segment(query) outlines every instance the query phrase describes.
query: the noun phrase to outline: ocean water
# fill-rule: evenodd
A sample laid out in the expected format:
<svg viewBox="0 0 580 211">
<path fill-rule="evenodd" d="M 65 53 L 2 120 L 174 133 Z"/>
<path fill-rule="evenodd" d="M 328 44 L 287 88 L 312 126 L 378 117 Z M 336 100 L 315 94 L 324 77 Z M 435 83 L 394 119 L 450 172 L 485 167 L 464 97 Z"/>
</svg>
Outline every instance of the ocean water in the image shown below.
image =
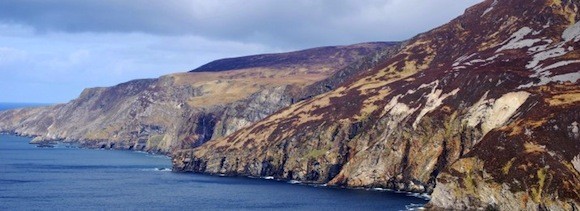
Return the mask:
<svg viewBox="0 0 580 211">
<path fill-rule="evenodd" d="M 425 200 L 404 194 L 384 191 L 354 190 L 296 184 L 280 181 L 239 177 L 224 177 L 195 174 L 174 173 L 170 171 L 171 162 L 169 157 L 129 151 L 82 149 L 67 145 L 57 145 L 53 148 L 41 148 L 28 144 L 30 138 L 1 134 L 0 139 L 0 210 L 150 210 L 271 210 L 275 209 L 292 210 L 402 210 L 424 204 Z"/>
<path fill-rule="evenodd" d="M 31 107 L 47 106 L 52 104 L 33 103 L 0 103 L 0 111 L 5 110 L 20 108 Z"/>
</svg>

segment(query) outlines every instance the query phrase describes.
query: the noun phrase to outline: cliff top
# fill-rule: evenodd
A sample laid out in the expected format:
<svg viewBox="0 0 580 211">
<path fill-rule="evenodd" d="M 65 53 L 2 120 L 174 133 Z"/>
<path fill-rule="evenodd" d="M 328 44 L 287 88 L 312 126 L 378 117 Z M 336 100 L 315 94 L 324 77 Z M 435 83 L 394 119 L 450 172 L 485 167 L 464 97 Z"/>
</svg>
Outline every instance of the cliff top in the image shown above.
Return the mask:
<svg viewBox="0 0 580 211">
<path fill-rule="evenodd" d="M 363 55 L 378 51 L 385 48 L 398 44 L 397 42 L 370 42 L 344 46 L 332 46 L 320 47 L 297 51 L 282 53 L 266 54 L 220 59 L 203 65 L 189 72 L 212 72 L 233 70 L 255 68 L 285 68 L 294 67 L 296 68 L 310 66 L 317 64 L 325 64 L 330 68 L 352 62 L 359 55 Z M 351 52 L 359 52 L 356 54 L 351 54 Z"/>
</svg>

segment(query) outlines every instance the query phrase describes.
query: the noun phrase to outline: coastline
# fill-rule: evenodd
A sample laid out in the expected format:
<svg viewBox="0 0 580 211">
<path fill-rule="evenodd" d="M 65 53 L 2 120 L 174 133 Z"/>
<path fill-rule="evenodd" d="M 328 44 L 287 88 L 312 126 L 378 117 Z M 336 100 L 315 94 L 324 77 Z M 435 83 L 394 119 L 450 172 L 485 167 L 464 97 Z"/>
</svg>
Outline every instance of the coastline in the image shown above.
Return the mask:
<svg viewBox="0 0 580 211">
<path fill-rule="evenodd" d="M 132 149 L 104 147 L 99 147 L 96 145 L 87 144 L 83 144 L 83 141 L 79 140 L 68 140 L 64 139 L 52 140 L 42 140 L 35 142 L 35 138 L 40 136 L 27 135 L 23 135 L 9 131 L 9 132 L 4 131 L 0 131 L 0 135 L 8 135 L 20 137 L 30 138 L 32 140 L 27 143 L 38 147 L 41 145 L 53 145 L 53 146 L 61 144 L 63 145 L 67 145 L 71 148 L 87 149 L 98 150 L 108 150 L 127 151 L 147 154 L 151 155 L 162 156 L 172 160 L 171 153 L 160 153 L 149 151 L 145 151 L 137 149 Z"/>
<path fill-rule="evenodd" d="M 372 187 L 354 187 L 342 186 L 328 185 L 325 183 L 312 183 L 294 180 L 287 180 L 271 177 L 273 176 L 257 177 L 249 175 L 239 175 L 217 174 L 197 172 L 185 172 L 176 170 L 172 164 L 171 172 L 181 174 L 193 174 L 206 175 L 214 177 L 247 178 L 261 180 L 270 180 L 293 185 L 300 185 L 319 188 L 341 189 L 348 190 L 360 190 L 374 192 L 386 192 L 400 194 L 425 200 L 425 204 L 418 206 L 415 204 L 411 205 L 413 209 L 423 209 L 426 204 L 431 200 L 431 195 L 426 193 L 418 193 L 384 188 Z M 162 156 L 170 160 L 174 159 L 170 155 L 139 150 L 114 148 L 109 148 L 89 147 L 92 145 L 82 145 L 75 141 L 63 141 L 62 140 L 50 142 L 54 145 L 62 144 L 72 146 L 71 148 L 96 150 L 107 150 L 124 151 L 147 154 L 148 155 Z M 20 137 L 24 137 L 33 139 L 35 136 L 25 135 L 21 135 L 11 132 L 1 131 L 0 135 L 8 135 Z M 38 143 L 33 143 L 30 140 L 29 144 L 36 145 L 43 144 L 42 142 Z"/>
<path fill-rule="evenodd" d="M 400 194 L 405 194 L 405 195 L 425 200 L 425 206 L 431 199 L 431 194 L 425 193 L 420 193 L 408 191 L 391 189 L 387 188 L 373 187 L 353 187 L 345 186 L 329 185 L 326 183 L 317 183 L 307 182 L 295 180 L 289 180 L 277 178 L 270 176 L 259 177 L 248 175 L 221 174 L 210 173 L 206 172 L 192 172 L 176 171 L 173 166 L 171 171 L 175 173 L 186 174 L 193 174 L 206 175 L 216 177 L 248 178 L 252 179 L 267 180 L 275 181 L 295 185 L 301 185 L 313 187 L 324 188 L 338 189 L 351 190 L 361 190 L 373 192 L 386 192 Z"/>
</svg>

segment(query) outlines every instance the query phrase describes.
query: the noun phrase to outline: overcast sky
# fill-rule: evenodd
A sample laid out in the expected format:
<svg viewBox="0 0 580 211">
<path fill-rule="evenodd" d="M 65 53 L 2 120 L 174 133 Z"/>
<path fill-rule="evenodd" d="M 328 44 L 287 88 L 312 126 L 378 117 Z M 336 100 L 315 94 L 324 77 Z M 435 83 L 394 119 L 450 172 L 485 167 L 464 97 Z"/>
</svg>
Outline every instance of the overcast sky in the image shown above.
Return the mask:
<svg viewBox="0 0 580 211">
<path fill-rule="evenodd" d="M 401 41 L 445 23 L 463 13 L 466 8 L 482 0 L 158 0 L 0 0 L 0 102 L 36 102 L 47 103 L 66 102 L 75 98 L 85 87 L 110 86 L 133 79 L 158 77 L 165 74 L 188 71 L 215 59 L 263 53 L 281 52 L 328 45 L 342 45 L 373 41 Z"/>
</svg>

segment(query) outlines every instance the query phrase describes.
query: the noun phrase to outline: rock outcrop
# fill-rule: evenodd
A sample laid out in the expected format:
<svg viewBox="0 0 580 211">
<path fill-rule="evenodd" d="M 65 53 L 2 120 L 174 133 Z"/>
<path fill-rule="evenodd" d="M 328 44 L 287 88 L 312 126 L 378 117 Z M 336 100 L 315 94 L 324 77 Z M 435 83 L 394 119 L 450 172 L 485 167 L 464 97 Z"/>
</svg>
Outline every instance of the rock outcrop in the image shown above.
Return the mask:
<svg viewBox="0 0 580 211">
<path fill-rule="evenodd" d="M 334 85 L 333 74 L 366 57 L 388 56 L 391 48 L 397 48 L 400 43 L 364 43 L 348 46 L 325 47 L 287 53 L 260 55 L 214 61 L 191 72 L 167 75 L 156 79 L 135 80 L 107 88 L 92 88 L 84 90 L 78 98 L 68 103 L 47 107 L 24 109 L 0 112 L 0 131 L 35 137 L 33 141 L 37 143 L 58 140 L 79 143 L 86 147 L 126 149 L 139 150 L 162 153 L 168 153 L 175 149 L 185 149 L 199 146 L 209 140 L 227 135 L 301 99 L 303 95 L 313 95 L 318 93 L 307 94 L 309 86 L 317 87 L 316 82 L 327 79 Z"/>
<path fill-rule="evenodd" d="M 212 140 L 195 149 L 177 151 L 173 156 L 174 171 L 197 172 L 217 174 L 258 176 L 350 187 L 388 188 L 423 193 L 433 193 L 433 198 L 429 205 L 434 208 L 457 209 L 489 208 L 506 210 L 547 209 L 577 210 L 580 206 L 580 143 L 578 129 L 580 109 L 580 18 L 578 1 L 534 0 L 488 0 L 466 10 L 465 14 L 440 27 L 412 38 L 395 55 L 375 64 L 369 71 L 363 71 L 331 91 L 291 105 L 252 125 L 223 138 Z"/>
</svg>

